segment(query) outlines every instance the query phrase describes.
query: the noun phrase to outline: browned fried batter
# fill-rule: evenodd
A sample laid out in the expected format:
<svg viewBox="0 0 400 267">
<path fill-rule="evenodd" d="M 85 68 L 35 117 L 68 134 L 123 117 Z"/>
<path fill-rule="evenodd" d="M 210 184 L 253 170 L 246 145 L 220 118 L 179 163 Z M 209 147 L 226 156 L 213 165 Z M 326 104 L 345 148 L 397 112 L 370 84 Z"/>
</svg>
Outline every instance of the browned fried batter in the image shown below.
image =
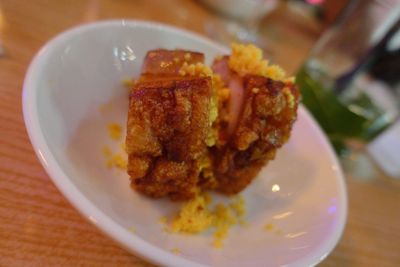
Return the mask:
<svg viewBox="0 0 400 267">
<path fill-rule="evenodd" d="M 162 197 L 167 196 L 174 200 L 182 200 L 194 197 L 196 189 L 214 189 L 227 194 L 237 193 L 244 189 L 255 177 L 263 166 L 275 157 L 276 151 L 288 140 L 296 115 L 299 98 L 298 88 L 291 82 L 276 81 L 260 75 L 240 75 L 228 67 L 229 56 L 222 57 L 214 61 L 213 69 L 220 77 L 212 77 L 182 76 L 179 71 L 184 63 L 190 64 L 203 63 L 204 57 L 202 53 L 180 50 L 168 50 L 161 49 L 148 52 L 144 61 L 142 72 L 131 91 L 127 127 L 126 148 L 128 155 L 128 171 L 133 188 L 152 197 Z M 212 104 L 218 111 L 218 119 L 211 120 Z M 215 137 L 216 142 L 207 143 L 211 135 Z M 224 93 L 229 86 L 228 96 L 219 95 Z M 218 80 L 219 86 L 222 91 L 215 91 Z"/>
<path fill-rule="evenodd" d="M 215 170 L 218 182 L 217 190 L 229 194 L 237 193 L 244 189 L 252 180 L 266 163 L 274 158 L 277 150 L 280 147 L 286 142 L 289 137 L 292 125 L 296 118 L 296 113 L 299 97 L 298 92 L 293 84 L 276 81 L 260 76 L 249 75 L 244 77 L 244 102 L 237 126 L 226 147 L 218 150 L 214 159 Z"/>
<path fill-rule="evenodd" d="M 129 156 L 128 161 L 128 172 L 131 177 L 133 186 L 138 190 L 148 195 L 155 197 L 169 196 L 174 199 L 186 199 L 193 196 L 199 173 L 197 162 L 200 156 L 206 152 L 205 140 L 209 129 L 209 109 L 211 93 L 211 80 L 208 76 L 203 78 L 189 78 L 177 80 L 139 82 L 131 92 L 127 128 L 126 149 Z"/>
</svg>

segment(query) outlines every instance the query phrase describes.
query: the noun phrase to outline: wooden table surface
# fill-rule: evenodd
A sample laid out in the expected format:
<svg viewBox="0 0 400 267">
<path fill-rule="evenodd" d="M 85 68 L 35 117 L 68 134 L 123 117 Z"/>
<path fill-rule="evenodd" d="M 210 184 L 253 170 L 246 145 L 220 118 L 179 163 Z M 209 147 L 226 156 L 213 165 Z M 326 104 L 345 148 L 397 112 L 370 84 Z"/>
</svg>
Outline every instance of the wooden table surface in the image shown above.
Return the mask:
<svg viewBox="0 0 400 267">
<path fill-rule="evenodd" d="M 153 20 L 172 24 L 204 34 L 204 24 L 215 21 L 217 17 L 195 1 L 168 1 L 154 0 L 150 1 L 138 0 L 108 0 L 103 1 L 89 0 L 76 1 L 60 0 L 38 0 L 34 1 L 0 0 L 0 41 L 6 53 L 0 57 L 0 266 L 151 266 L 149 264 L 122 249 L 112 240 L 101 233 L 81 216 L 66 200 L 55 187 L 35 156 L 26 132 L 23 120 L 21 102 L 22 83 L 28 64 L 37 50 L 47 41 L 61 31 L 79 24 L 102 19 L 125 18 Z M 340 243 L 320 266 L 400 266 L 400 183 L 379 173 L 369 179 L 357 179 L 353 176 L 346 175 L 349 197 L 349 213 L 346 229 Z M 284 6 L 266 18 L 264 32 L 270 39 L 269 45 L 273 58 L 291 73 L 295 72 L 318 37 L 319 31 L 318 25 L 306 18 L 292 13 Z"/>
</svg>

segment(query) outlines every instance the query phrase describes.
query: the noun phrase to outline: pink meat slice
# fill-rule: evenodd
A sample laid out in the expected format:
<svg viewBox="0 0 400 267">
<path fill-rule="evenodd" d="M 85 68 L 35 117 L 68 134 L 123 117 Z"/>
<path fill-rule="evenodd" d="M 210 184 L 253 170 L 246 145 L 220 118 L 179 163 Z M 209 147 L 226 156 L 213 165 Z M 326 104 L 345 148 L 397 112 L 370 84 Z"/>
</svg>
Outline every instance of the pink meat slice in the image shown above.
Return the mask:
<svg viewBox="0 0 400 267">
<path fill-rule="evenodd" d="M 228 64 L 229 56 L 224 56 L 220 58 L 214 60 L 212 67 L 213 72 L 218 74 L 226 85 L 228 85 L 229 82 L 233 73 L 230 69 Z"/>
<path fill-rule="evenodd" d="M 228 135 L 230 136 L 235 130 L 238 123 L 239 117 L 240 116 L 244 100 L 244 93 L 243 82 L 242 78 L 235 74 L 236 75 L 232 75 L 228 85 L 228 87 L 230 90 L 230 97 L 228 105 L 229 113 L 229 118 L 230 118 L 228 126 Z"/>
<path fill-rule="evenodd" d="M 242 108 L 244 100 L 244 96 L 243 79 L 237 74 L 230 69 L 228 64 L 229 56 L 224 56 L 219 59 L 215 60 L 212 67 L 213 71 L 220 76 L 224 83 L 226 87 L 230 88 L 230 98 L 228 104 L 228 112 L 229 120 L 227 130 L 228 136 L 232 135 L 236 128 L 238 121 Z"/>
</svg>

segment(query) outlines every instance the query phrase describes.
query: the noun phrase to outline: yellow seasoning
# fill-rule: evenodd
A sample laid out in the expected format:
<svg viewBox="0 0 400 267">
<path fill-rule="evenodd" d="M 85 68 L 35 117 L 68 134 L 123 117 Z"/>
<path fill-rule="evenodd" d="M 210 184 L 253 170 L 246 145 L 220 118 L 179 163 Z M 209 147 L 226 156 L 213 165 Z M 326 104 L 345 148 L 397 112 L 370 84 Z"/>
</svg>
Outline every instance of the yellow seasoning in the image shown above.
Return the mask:
<svg viewBox="0 0 400 267">
<path fill-rule="evenodd" d="M 110 148 L 106 146 L 105 145 L 102 149 L 102 153 L 106 158 L 106 166 L 107 168 L 111 168 L 114 167 L 119 169 L 126 170 L 127 166 L 127 162 L 123 155 L 121 154 L 113 154 Z"/>
<path fill-rule="evenodd" d="M 115 167 L 123 170 L 126 170 L 127 166 L 127 162 L 126 161 L 122 156 L 123 155 L 117 154 L 115 154 L 112 158 L 113 163 Z"/>
<path fill-rule="evenodd" d="M 133 79 L 124 79 L 123 81 L 122 79 L 122 84 L 126 87 L 130 89 L 131 88 L 135 85 L 133 84 L 135 84 Z"/>
<path fill-rule="evenodd" d="M 267 223 L 264 227 L 267 231 L 271 231 L 273 228 L 273 224 L 269 223 Z"/>
<path fill-rule="evenodd" d="M 111 157 L 112 153 L 109 147 L 105 146 L 104 146 L 102 150 L 103 155 L 107 157 Z"/>
<path fill-rule="evenodd" d="M 167 224 L 167 217 L 163 216 L 161 216 L 159 220 L 160 223 L 163 224 Z"/>
<path fill-rule="evenodd" d="M 122 133 L 122 128 L 119 124 L 115 123 L 109 123 L 107 126 L 108 132 L 110 137 L 115 140 L 117 141 L 121 139 Z"/>
<path fill-rule="evenodd" d="M 230 203 L 226 204 L 220 203 L 211 208 L 212 197 L 207 193 L 198 194 L 195 198 L 185 203 L 182 207 L 179 213 L 175 217 L 169 225 L 165 217 L 160 217 L 160 222 L 164 223 L 170 230 L 170 232 L 176 232 L 194 234 L 209 230 L 210 229 L 214 230 L 212 246 L 215 248 L 223 248 L 223 242 L 228 235 L 230 228 L 235 225 L 241 225 L 245 224 L 243 217 L 244 217 L 246 212 L 244 199 L 240 196 L 234 198 Z"/>
<path fill-rule="evenodd" d="M 180 249 L 176 248 L 172 248 L 174 249 L 171 249 L 171 252 L 177 255 L 180 255 L 181 253 Z"/>
</svg>

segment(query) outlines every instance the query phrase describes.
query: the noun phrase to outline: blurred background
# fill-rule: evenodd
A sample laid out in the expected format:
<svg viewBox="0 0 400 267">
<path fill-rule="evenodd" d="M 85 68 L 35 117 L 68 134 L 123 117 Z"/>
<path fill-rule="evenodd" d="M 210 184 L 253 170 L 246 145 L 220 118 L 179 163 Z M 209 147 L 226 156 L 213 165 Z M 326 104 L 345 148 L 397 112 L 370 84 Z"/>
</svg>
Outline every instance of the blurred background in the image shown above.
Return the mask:
<svg viewBox="0 0 400 267">
<path fill-rule="evenodd" d="M 344 167 L 349 196 L 349 214 L 347 226 L 342 239 L 333 253 L 320 266 L 400 266 L 400 123 L 399 119 L 400 101 L 400 0 L 161 0 L 84 0 L 80 1 L 60 0 L 40 0 L 30 1 L 0 0 L 0 76 L 1 114 L 14 113 L 13 118 L 3 115 L 0 145 L 17 146 L 15 142 L 24 142 L 30 147 L 23 125 L 20 103 L 23 78 L 27 67 L 33 56 L 45 42 L 60 32 L 77 25 L 107 19 L 135 19 L 157 21 L 177 26 L 205 35 L 214 40 L 227 45 L 233 41 L 255 43 L 263 49 L 267 58 L 273 62 L 280 65 L 291 75 L 295 76 L 302 92 L 303 102 L 327 134 Z M 11 255 L 7 251 L 24 243 L 23 238 L 14 235 L 15 244 L 6 238 L 10 230 L 0 223 L 0 257 L 6 257 L 11 266 L 37 266 L 44 262 L 60 265 L 68 249 L 78 249 L 72 244 L 78 240 L 83 243 L 95 240 L 96 244 L 107 247 L 115 253 L 119 266 L 131 265 L 143 266 L 147 264 L 120 249 L 90 226 L 85 226 L 85 233 L 78 227 L 72 226 L 69 230 L 71 244 L 53 254 L 59 243 L 51 241 L 49 231 L 43 229 L 31 236 L 35 244 L 23 255 L 17 252 Z M 58 201 L 61 211 L 68 212 L 86 224 L 50 183 L 31 150 L 29 155 L 17 149 L 4 150 L 0 155 L 0 160 L 10 165 L 18 163 L 18 156 L 31 158 L 32 164 L 23 171 L 37 174 L 38 180 L 30 187 L 38 192 L 44 191 Z M 50 229 L 58 229 L 47 216 L 36 212 L 41 203 L 30 203 L 28 199 L 20 205 L 28 207 L 23 218 L 34 223 L 40 221 Z M 28 181 L 26 177 L 15 172 L 4 171 L 2 176 Z M 0 182 L 0 196 L 13 198 L 14 194 Z M 21 216 L 22 210 L 12 210 L 8 207 L 0 205 L 11 217 Z M 98 253 L 96 260 L 101 259 L 105 265 L 116 263 Z M 87 260 L 83 260 L 84 265 L 94 264 L 89 255 Z M 83 264 L 70 258 L 69 263 Z M 16 129 L 17 134 L 8 132 L 7 129 Z"/>
</svg>

